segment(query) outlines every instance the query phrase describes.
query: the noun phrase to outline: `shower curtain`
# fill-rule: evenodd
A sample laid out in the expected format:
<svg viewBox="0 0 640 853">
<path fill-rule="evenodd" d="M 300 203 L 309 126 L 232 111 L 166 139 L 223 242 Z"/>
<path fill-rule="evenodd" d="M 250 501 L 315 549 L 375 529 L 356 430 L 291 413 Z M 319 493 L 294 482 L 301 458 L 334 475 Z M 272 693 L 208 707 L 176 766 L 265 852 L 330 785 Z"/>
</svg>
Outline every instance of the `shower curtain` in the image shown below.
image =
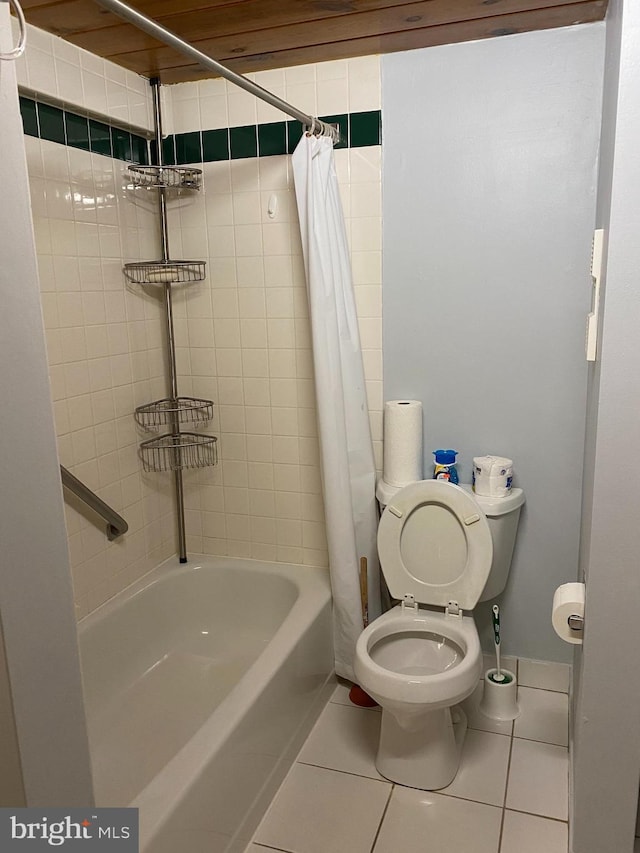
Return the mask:
<svg viewBox="0 0 640 853">
<path fill-rule="evenodd" d="M 376 542 L 377 512 L 375 497 L 375 470 L 362 358 L 345 225 L 337 181 L 332 140 L 304 134 L 293 154 L 292 161 L 305 267 L 311 324 L 323 490 L 333 604 L 335 667 L 337 675 L 354 680 L 353 664 L 356 641 L 363 628 L 359 578 L 360 559 L 366 556 L 368 563 L 369 619 L 379 616 L 379 575 Z"/>
</svg>

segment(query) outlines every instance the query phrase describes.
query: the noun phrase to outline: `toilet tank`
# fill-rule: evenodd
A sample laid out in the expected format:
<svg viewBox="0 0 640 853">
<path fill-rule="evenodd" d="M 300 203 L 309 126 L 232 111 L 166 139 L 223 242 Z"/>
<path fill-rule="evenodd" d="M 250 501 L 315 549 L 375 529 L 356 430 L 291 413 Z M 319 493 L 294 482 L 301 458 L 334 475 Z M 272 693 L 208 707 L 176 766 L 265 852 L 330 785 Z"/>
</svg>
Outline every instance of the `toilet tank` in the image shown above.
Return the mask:
<svg viewBox="0 0 640 853">
<path fill-rule="evenodd" d="M 469 492 L 486 515 L 493 541 L 493 562 L 487 582 L 479 601 L 487 601 L 496 598 L 505 589 L 511 565 L 521 508 L 525 501 L 524 491 L 514 487 L 508 497 L 497 498 L 475 495 L 470 484 L 461 484 L 462 488 Z M 383 480 L 378 480 L 376 495 L 382 511 L 400 488 L 387 485 Z"/>
<path fill-rule="evenodd" d="M 462 485 L 464 489 L 470 492 L 483 511 L 487 518 L 492 536 L 494 553 L 492 567 L 486 584 L 479 601 L 486 601 L 496 598 L 505 588 L 511 565 L 521 508 L 525 501 L 523 490 L 518 488 L 513 488 L 509 496 L 502 498 L 497 498 L 475 495 L 470 485 Z"/>
</svg>

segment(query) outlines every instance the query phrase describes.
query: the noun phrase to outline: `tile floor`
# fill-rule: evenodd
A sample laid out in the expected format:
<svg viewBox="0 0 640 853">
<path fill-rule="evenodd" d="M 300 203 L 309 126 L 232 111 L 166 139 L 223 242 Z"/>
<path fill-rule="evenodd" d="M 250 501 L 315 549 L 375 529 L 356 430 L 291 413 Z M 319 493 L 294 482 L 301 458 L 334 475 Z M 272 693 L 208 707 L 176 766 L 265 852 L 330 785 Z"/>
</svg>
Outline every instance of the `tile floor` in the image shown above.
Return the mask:
<svg viewBox="0 0 640 853">
<path fill-rule="evenodd" d="M 553 683 L 557 690 L 519 687 L 520 717 L 513 723 L 492 722 L 478 711 L 482 686 L 463 704 L 469 720 L 460 769 L 452 785 L 435 793 L 393 785 L 378 774 L 374 762 L 380 723 L 380 710 L 354 707 L 348 700 L 348 686 L 340 684 L 318 720 L 245 853 L 267 853 L 272 850 L 293 853 L 437 853 L 568 853 L 568 697 L 561 684 Z"/>
</svg>

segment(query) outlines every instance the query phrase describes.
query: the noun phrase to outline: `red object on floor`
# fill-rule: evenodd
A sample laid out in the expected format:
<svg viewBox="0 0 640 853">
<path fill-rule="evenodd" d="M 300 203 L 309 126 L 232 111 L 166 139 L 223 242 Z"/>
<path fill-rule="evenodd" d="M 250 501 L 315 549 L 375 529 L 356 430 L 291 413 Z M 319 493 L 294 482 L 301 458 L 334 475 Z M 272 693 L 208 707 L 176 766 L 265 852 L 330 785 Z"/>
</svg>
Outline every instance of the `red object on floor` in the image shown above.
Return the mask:
<svg viewBox="0 0 640 853">
<path fill-rule="evenodd" d="M 379 704 L 371 697 L 359 686 L 354 684 L 350 690 L 349 695 L 349 699 L 354 704 L 363 707 L 374 707 Z"/>
</svg>

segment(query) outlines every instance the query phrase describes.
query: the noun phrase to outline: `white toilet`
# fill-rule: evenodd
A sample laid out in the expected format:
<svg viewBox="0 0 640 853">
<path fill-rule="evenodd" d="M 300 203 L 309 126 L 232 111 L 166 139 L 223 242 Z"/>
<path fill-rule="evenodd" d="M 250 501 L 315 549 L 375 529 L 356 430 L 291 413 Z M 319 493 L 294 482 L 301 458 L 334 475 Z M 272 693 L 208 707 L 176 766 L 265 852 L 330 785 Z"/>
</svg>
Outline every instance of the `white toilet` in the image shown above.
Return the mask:
<svg viewBox="0 0 640 853">
<path fill-rule="evenodd" d="M 495 597 L 504 589 L 511 563 L 519 515 L 525 499 L 521 489 L 513 489 L 509 498 L 481 498 L 473 495 L 470 487 L 459 487 L 443 481 L 425 480 L 406 486 L 392 496 L 379 522 L 378 537 L 380 564 L 392 596 L 401 603 L 368 625 L 357 641 L 354 669 L 358 684 L 382 706 L 382 725 L 376 767 L 384 777 L 405 786 L 428 790 L 445 787 L 455 778 L 466 728 L 465 712 L 455 706 L 474 691 L 482 672 L 482 657 L 478 635 L 472 612 L 478 601 Z"/>
</svg>

